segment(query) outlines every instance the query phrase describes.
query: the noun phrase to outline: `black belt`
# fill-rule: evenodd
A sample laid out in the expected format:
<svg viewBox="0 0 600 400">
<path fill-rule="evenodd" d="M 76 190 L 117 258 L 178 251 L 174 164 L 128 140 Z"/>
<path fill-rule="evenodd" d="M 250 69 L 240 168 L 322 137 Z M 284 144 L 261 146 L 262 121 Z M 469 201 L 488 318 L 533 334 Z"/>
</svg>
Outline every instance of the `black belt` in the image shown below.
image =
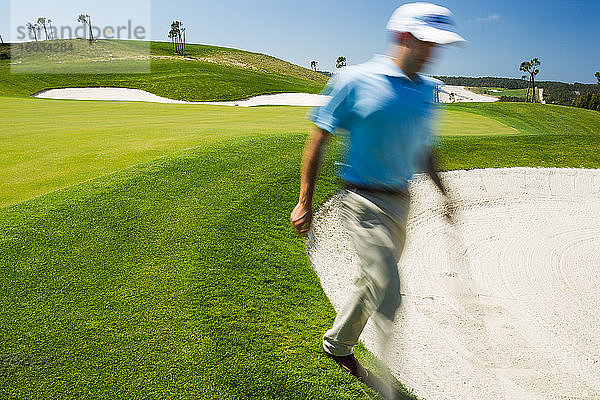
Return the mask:
<svg viewBox="0 0 600 400">
<path fill-rule="evenodd" d="M 359 185 L 352 183 L 344 182 L 344 189 L 355 192 L 369 192 L 385 194 L 398 195 L 408 195 L 408 189 L 396 189 L 385 187 L 375 187 L 369 186 Z"/>
</svg>

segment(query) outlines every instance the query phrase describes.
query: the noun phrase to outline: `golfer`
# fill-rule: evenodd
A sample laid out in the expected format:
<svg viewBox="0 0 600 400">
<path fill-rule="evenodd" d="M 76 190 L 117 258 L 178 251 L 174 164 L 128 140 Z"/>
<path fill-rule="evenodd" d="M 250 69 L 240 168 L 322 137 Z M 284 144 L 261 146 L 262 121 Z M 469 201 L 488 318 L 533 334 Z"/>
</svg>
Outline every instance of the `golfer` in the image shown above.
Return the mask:
<svg viewBox="0 0 600 400">
<path fill-rule="evenodd" d="M 439 177 L 432 153 L 432 120 L 439 81 L 418 74 L 431 59 L 438 46 L 465 41 L 453 29 L 452 13 L 446 8 L 427 3 L 410 3 L 395 10 L 387 26 L 391 39 L 387 55 L 377 55 L 369 62 L 349 68 L 331 78 L 324 92 L 332 97 L 327 104 L 317 109 L 309 116 L 315 125 L 309 136 L 304 150 L 299 201 L 291 214 L 291 223 L 300 235 L 307 235 L 313 216 L 313 195 L 321 162 L 321 155 L 332 135 L 338 135 L 346 139 L 346 151 L 337 173 L 343 182 L 345 194 L 342 206 L 342 218 L 360 259 L 360 274 L 353 294 L 338 314 L 332 327 L 323 337 L 324 352 L 353 375 L 362 380 L 366 379 L 368 373 L 354 357 L 353 350 L 368 319 L 372 317 L 380 333 L 381 340 L 386 340 L 401 300 L 398 264 L 405 240 L 409 195 L 407 190 L 408 182 L 416 170 L 425 170 L 445 196 L 447 210 L 451 210 L 451 202 Z"/>
</svg>

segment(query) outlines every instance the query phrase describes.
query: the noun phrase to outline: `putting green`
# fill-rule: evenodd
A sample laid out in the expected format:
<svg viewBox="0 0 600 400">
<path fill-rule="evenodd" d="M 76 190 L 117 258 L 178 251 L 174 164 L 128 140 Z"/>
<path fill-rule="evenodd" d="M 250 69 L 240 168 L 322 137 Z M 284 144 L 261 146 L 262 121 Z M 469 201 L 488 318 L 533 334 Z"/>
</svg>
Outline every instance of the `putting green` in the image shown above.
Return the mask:
<svg viewBox="0 0 600 400">
<path fill-rule="evenodd" d="M 0 145 L 3 150 L 0 156 L 0 208 L 15 203 L 183 150 L 211 142 L 239 136 L 284 133 L 307 133 L 311 124 L 305 117 L 308 107 L 273 107 L 239 108 L 222 106 L 157 104 L 153 103 L 76 101 L 0 97 Z M 443 110 L 439 130 L 444 135 L 484 135 L 515 134 L 517 130 L 490 118 L 472 113 L 452 110 Z"/>
<path fill-rule="evenodd" d="M 440 119 L 437 123 L 438 132 L 445 136 L 483 135 L 496 135 L 517 134 L 518 130 L 491 118 L 467 112 L 448 110 L 440 114 Z"/>
<path fill-rule="evenodd" d="M 220 106 L 172 105 L 145 103 L 62 101 L 0 97 L 0 145 L 3 150 L 0 156 L 0 207 L 18 202 L 176 152 L 211 142 L 244 135 L 307 132 L 311 123 L 304 118 L 307 108 L 283 107 L 240 108 Z"/>
</svg>

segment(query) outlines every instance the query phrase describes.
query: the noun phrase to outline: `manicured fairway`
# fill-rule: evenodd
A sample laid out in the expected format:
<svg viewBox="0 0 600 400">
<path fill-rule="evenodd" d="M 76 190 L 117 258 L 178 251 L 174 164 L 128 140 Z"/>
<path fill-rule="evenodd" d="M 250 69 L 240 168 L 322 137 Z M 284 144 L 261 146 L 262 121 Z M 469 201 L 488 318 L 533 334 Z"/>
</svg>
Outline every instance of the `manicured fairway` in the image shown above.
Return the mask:
<svg viewBox="0 0 600 400">
<path fill-rule="evenodd" d="M 308 122 L 301 119 L 306 109 L 272 107 L 255 109 L 207 108 L 209 115 L 192 106 L 114 104 L 2 99 L 3 106 L 16 108 L 2 114 L 2 148 L 12 144 L 23 149 L 2 160 L 2 171 L 13 163 L 24 166 L 12 170 L 22 179 L 36 173 L 34 160 L 62 150 L 55 140 L 75 149 L 61 176 L 67 181 L 82 168 L 105 174 L 100 165 L 116 160 L 122 163 L 110 171 L 167 153 L 161 158 L 0 209 L 0 398 L 52 398 L 303 399 L 367 399 L 372 395 L 319 353 L 321 334 L 333 322 L 334 312 L 309 265 L 303 243 L 289 228 L 289 213 L 297 201 L 300 160 Z M 444 136 L 438 153 L 445 169 L 497 166 L 541 166 L 600 167 L 598 117 L 591 114 L 585 119 L 574 109 L 548 108 L 549 118 L 571 118 L 580 122 L 571 132 L 544 125 L 547 117 L 521 109 L 494 108 L 460 106 L 450 110 L 496 116 L 503 121 L 519 121 L 519 134 L 487 136 Z M 328 152 L 315 201 L 318 205 L 335 190 L 333 152 Z M 111 157 L 102 158 L 97 148 L 104 140 L 113 144 Z M 11 192 L 35 196 L 33 187 L 23 190 L 12 187 Z M 140 127 L 152 131 L 139 140 Z M 209 129 L 195 120 L 211 122 Z"/>
</svg>

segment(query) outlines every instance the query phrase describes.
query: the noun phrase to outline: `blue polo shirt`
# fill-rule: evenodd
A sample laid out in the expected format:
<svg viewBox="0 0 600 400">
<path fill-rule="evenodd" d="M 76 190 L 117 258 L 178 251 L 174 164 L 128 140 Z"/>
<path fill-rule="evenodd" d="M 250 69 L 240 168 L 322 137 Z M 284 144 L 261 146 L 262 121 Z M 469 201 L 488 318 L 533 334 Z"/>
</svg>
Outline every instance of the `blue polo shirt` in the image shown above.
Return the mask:
<svg viewBox="0 0 600 400">
<path fill-rule="evenodd" d="M 312 111 L 308 117 L 319 127 L 329 132 L 345 138 L 344 160 L 338 164 L 337 172 L 341 179 L 351 184 L 396 190 L 406 188 L 414 172 L 423 166 L 424 156 L 429 152 L 433 138 L 431 126 L 439 81 L 421 75 L 413 83 L 389 56 L 377 55 L 367 63 L 348 68 L 331 79 L 322 93 L 332 96 L 330 101 L 325 105 Z"/>
</svg>

